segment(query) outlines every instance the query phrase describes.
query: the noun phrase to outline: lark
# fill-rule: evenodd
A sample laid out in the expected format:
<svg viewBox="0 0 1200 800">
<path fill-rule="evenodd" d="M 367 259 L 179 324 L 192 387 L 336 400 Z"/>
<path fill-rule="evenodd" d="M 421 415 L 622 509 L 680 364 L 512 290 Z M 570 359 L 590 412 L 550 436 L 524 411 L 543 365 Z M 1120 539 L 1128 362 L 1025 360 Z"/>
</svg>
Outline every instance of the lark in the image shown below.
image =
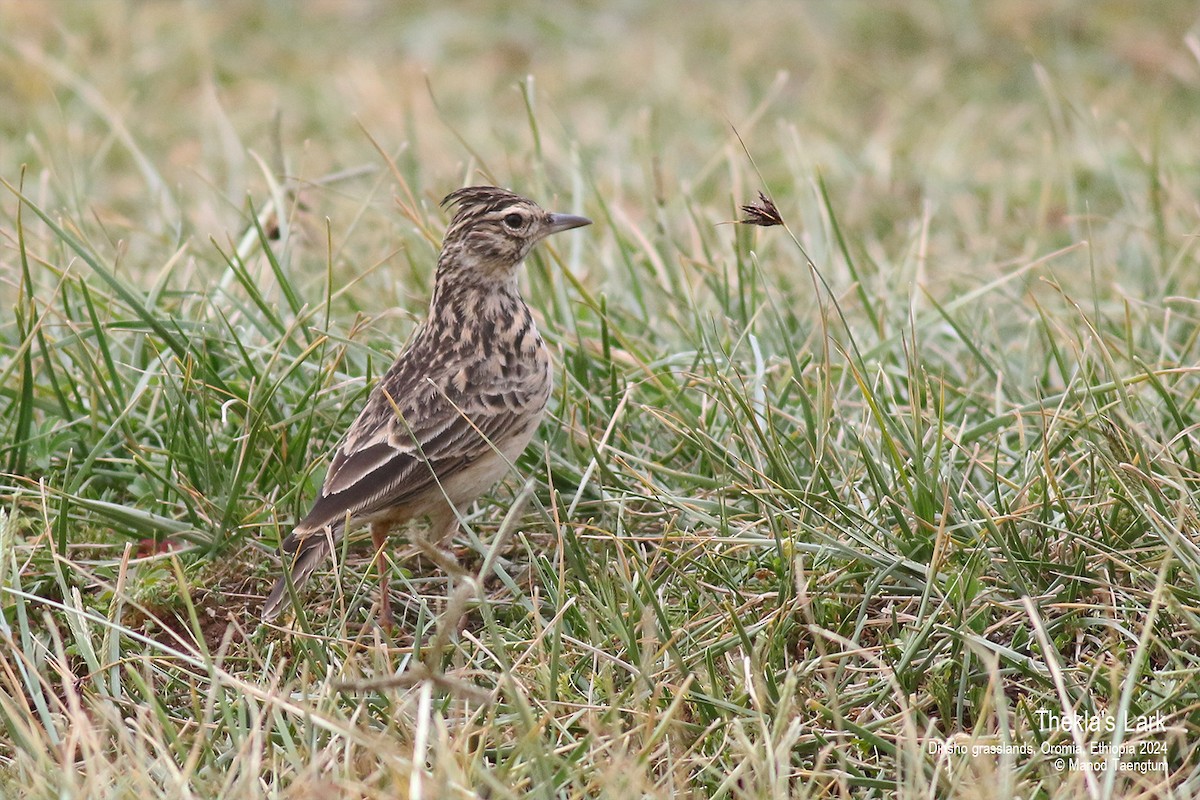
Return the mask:
<svg viewBox="0 0 1200 800">
<path fill-rule="evenodd" d="M 262 617 L 269 621 L 280 615 L 288 597 L 288 573 L 293 587 L 301 587 L 350 528 L 369 524 L 381 591 L 379 620 L 386 626 L 393 624 L 388 591 L 385 547 L 391 527 L 427 517 L 424 544 L 435 549 L 457 533 L 461 514 L 481 495 L 500 480 L 529 443 L 544 414 L 552 386 L 551 358 L 518 287 L 519 268 L 534 245 L 549 235 L 591 224 L 586 217 L 547 212 L 530 200 L 496 186 L 474 186 L 451 192 L 441 205 L 457 208 L 443 240 L 428 316 L 400 356 L 368 396 L 366 404 L 337 447 L 318 498 L 311 509 L 282 542 L 285 572 L 264 602 Z"/>
</svg>

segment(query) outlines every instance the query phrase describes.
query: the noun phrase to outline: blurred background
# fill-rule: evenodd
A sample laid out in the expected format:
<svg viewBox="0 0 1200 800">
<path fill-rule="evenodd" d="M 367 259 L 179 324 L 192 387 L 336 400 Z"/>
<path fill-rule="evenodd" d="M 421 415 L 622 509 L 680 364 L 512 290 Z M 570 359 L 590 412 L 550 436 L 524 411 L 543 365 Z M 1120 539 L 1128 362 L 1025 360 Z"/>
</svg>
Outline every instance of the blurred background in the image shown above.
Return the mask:
<svg viewBox="0 0 1200 800">
<path fill-rule="evenodd" d="M 573 177 L 634 220 L 696 199 L 726 219 L 760 187 L 780 197 L 809 194 L 817 173 L 829 183 L 843 220 L 877 256 L 898 253 L 932 217 L 925 259 L 969 249 L 981 261 L 1031 256 L 1031 247 L 1083 239 L 1080 215 L 1118 216 L 1157 193 L 1187 192 L 1174 182 L 1197 166 L 1189 136 L 1200 73 L 1196 8 L 1187 2 L 944 2 L 435 3 L 5 3 L 0 9 L 1 173 L 11 179 L 25 163 L 30 181 L 70 190 L 56 201 L 84 210 L 115 237 L 134 240 L 159 224 L 139 219 L 147 193 L 166 193 L 181 229 L 220 237 L 244 223 L 246 195 L 265 189 L 252 152 L 301 183 L 346 170 L 371 169 L 375 177 L 336 183 L 331 192 L 377 196 L 368 213 L 390 214 L 394 180 L 377 186 L 387 153 L 415 193 L 430 201 L 482 174 L 547 201 L 581 191 Z M 736 129 L 762 175 L 751 180 Z M 333 202 L 318 201 L 315 211 L 339 219 Z"/>
</svg>

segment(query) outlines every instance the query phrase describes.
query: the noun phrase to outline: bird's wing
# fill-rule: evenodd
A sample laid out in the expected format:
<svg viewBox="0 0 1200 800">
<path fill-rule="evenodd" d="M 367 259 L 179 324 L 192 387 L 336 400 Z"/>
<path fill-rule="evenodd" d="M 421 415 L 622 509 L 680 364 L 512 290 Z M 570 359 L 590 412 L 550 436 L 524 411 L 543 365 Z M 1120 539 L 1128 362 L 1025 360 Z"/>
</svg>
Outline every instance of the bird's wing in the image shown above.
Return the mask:
<svg viewBox="0 0 1200 800">
<path fill-rule="evenodd" d="M 481 386 L 479 371 L 468 366 L 434 377 L 410 378 L 403 369 L 388 374 L 372 393 L 363 410 L 336 451 L 318 499 L 311 510 L 284 542 L 284 552 L 296 552 L 302 541 L 331 527 L 337 531 L 346 518 L 362 517 L 390 507 L 402 505 L 438 488 L 437 484 L 492 451 L 496 442 L 502 441 L 519 419 L 526 418 L 530 404 L 545 401 L 532 387 L 528 375 L 492 376 Z"/>
</svg>

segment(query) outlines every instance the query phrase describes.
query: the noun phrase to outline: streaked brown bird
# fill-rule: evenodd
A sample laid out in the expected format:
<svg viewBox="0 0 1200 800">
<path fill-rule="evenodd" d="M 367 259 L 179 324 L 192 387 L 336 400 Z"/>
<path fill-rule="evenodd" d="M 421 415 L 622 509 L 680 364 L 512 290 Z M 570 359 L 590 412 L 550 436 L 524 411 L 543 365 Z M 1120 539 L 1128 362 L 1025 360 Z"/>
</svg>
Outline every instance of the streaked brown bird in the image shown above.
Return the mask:
<svg viewBox="0 0 1200 800">
<path fill-rule="evenodd" d="M 439 254 L 429 316 L 376 387 L 334 453 L 323 487 L 311 511 L 282 542 L 285 572 L 265 600 L 262 615 L 268 621 L 277 617 L 287 603 L 289 572 L 294 588 L 302 585 L 352 526 L 369 523 L 381 589 L 380 622 L 392 624 L 384 549 L 390 527 L 427 516 L 429 525 L 424 542 L 435 548 L 454 535 L 465 508 L 504 476 L 529 442 L 543 416 L 552 384 L 549 354 L 518 288 L 518 268 L 533 246 L 548 235 L 591 224 L 585 217 L 547 212 L 531 201 L 501 187 L 479 186 L 455 190 L 442 201 L 443 206 L 457 206 Z"/>
</svg>

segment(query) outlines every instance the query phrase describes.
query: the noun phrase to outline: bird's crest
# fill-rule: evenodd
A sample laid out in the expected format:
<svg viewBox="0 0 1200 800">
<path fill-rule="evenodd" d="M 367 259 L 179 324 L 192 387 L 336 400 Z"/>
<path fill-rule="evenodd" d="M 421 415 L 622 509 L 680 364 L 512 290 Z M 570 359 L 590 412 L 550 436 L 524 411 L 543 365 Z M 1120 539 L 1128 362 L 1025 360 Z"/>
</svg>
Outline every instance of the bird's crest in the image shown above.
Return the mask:
<svg viewBox="0 0 1200 800">
<path fill-rule="evenodd" d="M 497 211 L 507 206 L 520 202 L 528 203 L 529 201 L 509 190 L 493 186 L 471 186 L 458 189 L 450 193 L 439 204 L 444 207 L 458 206 L 454 216 L 454 221 L 470 217 L 477 217 Z"/>
</svg>

